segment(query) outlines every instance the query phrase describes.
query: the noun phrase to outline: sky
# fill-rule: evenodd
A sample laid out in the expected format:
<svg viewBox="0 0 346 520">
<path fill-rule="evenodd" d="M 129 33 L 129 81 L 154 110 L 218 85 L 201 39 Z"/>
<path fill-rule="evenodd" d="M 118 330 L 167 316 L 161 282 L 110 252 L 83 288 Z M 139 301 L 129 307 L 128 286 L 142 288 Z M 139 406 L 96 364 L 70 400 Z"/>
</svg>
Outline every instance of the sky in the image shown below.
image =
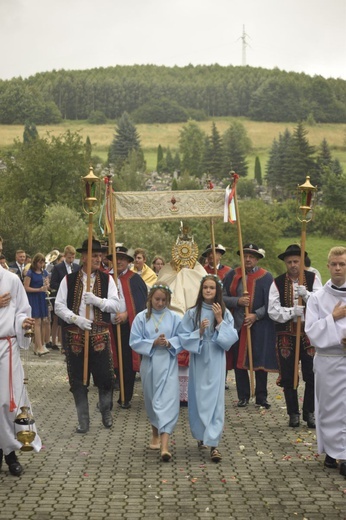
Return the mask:
<svg viewBox="0 0 346 520">
<path fill-rule="evenodd" d="M 20 76 L 25 78 L 40 72 L 55 70 L 79 70 L 120 65 L 149 64 L 175 66 L 214 64 L 239 66 L 243 65 L 243 28 L 245 28 L 246 56 L 246 65 L 271 69 L 277 67 L 281 70 L 303 72 L 307 74 L 346 79 L 346 0 L 112 0 L 0 0 L 0 79 L 9 79 Z"/>
</svg>

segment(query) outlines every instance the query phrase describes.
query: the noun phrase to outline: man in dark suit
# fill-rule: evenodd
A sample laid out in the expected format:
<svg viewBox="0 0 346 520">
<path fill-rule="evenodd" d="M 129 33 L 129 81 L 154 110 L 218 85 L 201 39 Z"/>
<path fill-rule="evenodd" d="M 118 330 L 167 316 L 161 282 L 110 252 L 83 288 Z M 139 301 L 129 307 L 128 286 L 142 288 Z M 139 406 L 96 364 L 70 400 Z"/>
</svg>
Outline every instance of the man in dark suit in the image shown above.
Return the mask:
<svg viewBox="0 0 346 520">
<path fill-rule="evenodd" d="M 76 254 L 76 250 L 72 245 L 67 245 L 64 249 L 64 260 L 53 267 L 51 276 L 50 285 L 51 290 L 56 293 L 58 290 L 61 282 L 66 275 L 79 270 L 80 268 L 78 263 L 74 262 Z"/>
<path fill-rule="evenodd" d="M 15 261 L 8 264 L 10 271 L 18 275 L 23 282 L 24 275 L 23 275 L 25 264 L 26 254 L 24 250 L 17 250 L 15 254 Z"/>
<path fill-rule="evenodd" d="M 52 301 L 53 306 L 52 321 L 53 322 L 52 329 L 54 325 L 54 321 L 59 319 L 54 312 L 54 300 L 60 286 L 61 281 L 63 280 L 65 276 L 80 269 L 80 265 L 78 263 L 74 262 L 76 254 L 76 249 L 71 245 L 67 245 L 64 249 L 64 260 L 53 267 L 51 274 L 50 285 L 51 297 L 54 298 Z M 46 344 L 47 348 L 51 348 L 55 350 L 59 349 L 58 345 L 52 344 Z M 61 325 L 60 320 L 59 321 L 59 325 Z M 58 322 L 55 323 L 56 327 Z"/>
</svg>

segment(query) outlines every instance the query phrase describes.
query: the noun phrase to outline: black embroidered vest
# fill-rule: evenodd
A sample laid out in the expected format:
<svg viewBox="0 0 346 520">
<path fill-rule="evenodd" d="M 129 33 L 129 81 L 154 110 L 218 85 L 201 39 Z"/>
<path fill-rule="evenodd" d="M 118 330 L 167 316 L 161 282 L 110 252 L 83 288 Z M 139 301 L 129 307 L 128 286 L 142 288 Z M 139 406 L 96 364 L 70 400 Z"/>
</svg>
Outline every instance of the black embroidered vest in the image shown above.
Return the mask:
<svg viewBox="0 0 346 520">
<path fill-rule="evenodd" d="M 82 271 L 76 271 L 67 276 L 67 307 L 75 314 L 79 315 L 79 309 L 83 291 Z M 100 298 L 107 298 L 108 294 L 109 275 L 98 270 L 95 275 L 95 281 L 93 289 L 93 293 Z M 110 313 L 103 312 L 98 308 L 94 306 L 94 322 L 99 323 L 103 322 L 108 323 L 110 322 Z"/>
<path fill-rule="evenodd" d="M 293 286 L 286 272 L 275 279 L 275 283 L 279 292 L 280 298 L 280 303 L 282 307 L 294 307 Z M 308 271 L 304 270 L 303 284 L 309 292 L 312 292 L 314 280 L 315 280 L 315 273 Z M 294 332 L 293 325 L 293 320 L 290 320 L 284 323 L 276 323 L 276 332 L 285 331 L 293 333 Z"/>
</svg>

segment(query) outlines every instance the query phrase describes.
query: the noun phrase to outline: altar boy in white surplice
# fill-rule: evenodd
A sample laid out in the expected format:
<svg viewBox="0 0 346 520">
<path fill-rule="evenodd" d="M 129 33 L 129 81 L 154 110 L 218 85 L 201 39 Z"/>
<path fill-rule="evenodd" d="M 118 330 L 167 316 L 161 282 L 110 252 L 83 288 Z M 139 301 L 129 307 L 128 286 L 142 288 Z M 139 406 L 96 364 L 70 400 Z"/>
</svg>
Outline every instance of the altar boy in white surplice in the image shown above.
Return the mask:
<svg viewBox="0 0 346 520">
<path fill-rule="evenodd" d="M 305 331 L 316 350 L 314 361 L 315 383 L 315 408 L 317 440 L 319 453 L 326 453 L 324 465 L 330 468 L 338 468 L 337 459 L 340 463 L 339 468 L 340 474 L 346 477 L 346 247 L 334 247 L 329 252 L 327 264 L 331 277 L 323 287 L 315 293 L 311 294 L 307 304 Z"/>
<path fill-rule="evenodd" d="M 24 374 L 20 356 L 20 348 L 29 348 L 30 339 L 24 337 L 25 330 L 35 325 L 31 315 L 31 308 L 21 280 L 17 275 L 0 267 L 0 469 L 2 464 L 3 456 L 11 474 L 15 476 L 20 476 L 23 470 L 14 450 L 19 450 L 22 445 L 16 438 L 14 434 L 14 422 L 20 411 L 20 406 L 30 406 L 24 385 Z M 31 447 L 37 452 L 41 449 L 41 441 L 37 433 Z M 17 430 L 27 429 L 26 426 L 15 425 Z M 35 424 L 31 427 L 36 432 Z"/>
</svg>

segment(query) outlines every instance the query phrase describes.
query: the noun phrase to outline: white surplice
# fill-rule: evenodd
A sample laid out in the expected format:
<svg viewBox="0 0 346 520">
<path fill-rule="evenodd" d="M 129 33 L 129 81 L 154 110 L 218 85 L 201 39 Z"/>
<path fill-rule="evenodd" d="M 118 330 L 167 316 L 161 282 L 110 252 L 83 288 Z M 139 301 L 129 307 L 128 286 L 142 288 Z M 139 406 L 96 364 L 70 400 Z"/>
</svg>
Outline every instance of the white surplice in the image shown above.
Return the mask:
<svg viewBox="0 0 346 520">
<path fill-rule="evenodd" d="M 22 326 L 24 319 L 31 316 L 31 310 L 25 290 L 19 277 L 0 266 L 0 296 L 8 292 L 12 295 L 8 306 L 0 308 L 0 447 L 6 456 L 13 451 L 20 449 L 22 445 L 16 438 L 15 434 L 20 430 L 28 429 L 28 426 L 20 426 L 14 423 L 16 417 L 20 412 L 20 406 L 27 406 L 31 409 L 24 383 L 24 372 L 20 357 L 20 348 L 29 349 L 30 339 L 24 337 L 24 330 Z M 12 351 L 12 384 L 14 401 L 16 405 L 14 410 L 10 412 L 10 351 Z M 32 445 L 37 453 L 41 448 L 41 441 L 34 424 L 30 427 L 37 433 Z M 10 350 L 10 341 L 12 346 Z"/>
<path fill-rule="evenodd" d="M 319 453 L 325 453 L 336 459 L 346 460 L 346 346 L 342 344 L 342 339 L 346 337 L 346 317 L 334 321 L 332 314 L 334 308 L 339 301 L 346 306 L 346 292 L 331 288 L 331 279 L 321 289 L 311 295 L 307 303 L 305 331 L 316 350 L 314 361 L 315 383 L 315 408 L 317 441 Z"/>
</svg>

